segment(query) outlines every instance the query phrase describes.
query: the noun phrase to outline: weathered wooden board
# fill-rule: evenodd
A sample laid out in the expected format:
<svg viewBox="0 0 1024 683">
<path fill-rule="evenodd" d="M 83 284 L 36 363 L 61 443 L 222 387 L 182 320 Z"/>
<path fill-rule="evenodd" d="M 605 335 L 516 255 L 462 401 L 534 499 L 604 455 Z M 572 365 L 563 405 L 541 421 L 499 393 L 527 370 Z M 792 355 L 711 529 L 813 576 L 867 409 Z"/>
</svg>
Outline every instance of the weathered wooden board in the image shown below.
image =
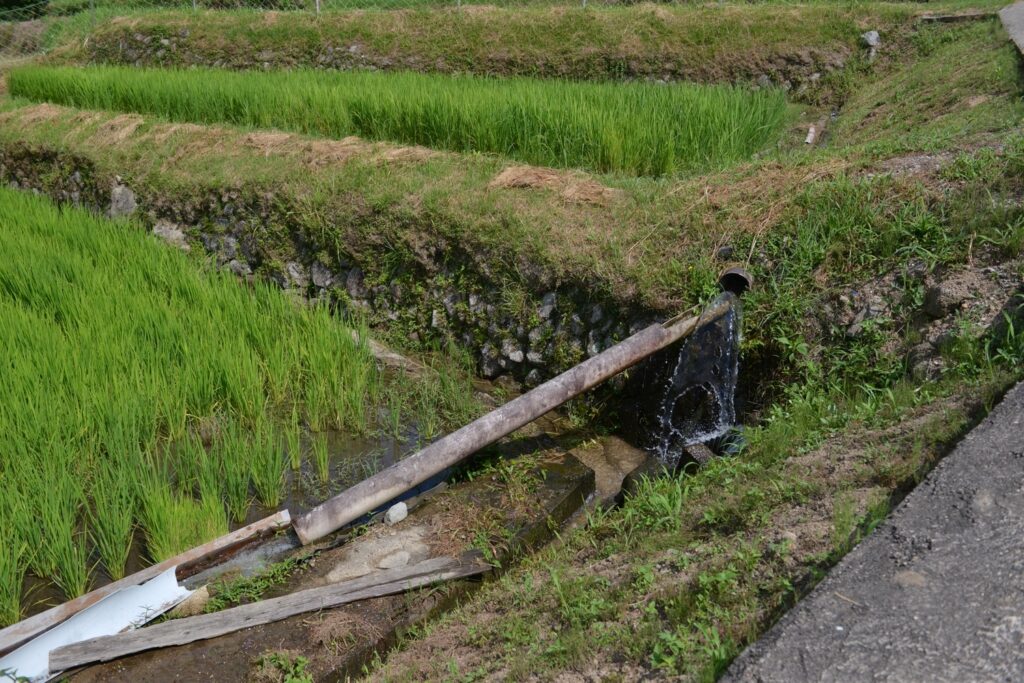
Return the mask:
<svg viewBox="0 0 1024 683">
<path fill-rule="evenodd" d="M 480 562 L 476 554 L 461 558 L 434 558 L 411 566 L 385 570 L 353 580 L 306 590 L 209 614 L 169 621 L 116 635 L 96 638 L 55 649 L 50 654 L 50 671 L 66 670 L 94 662 L 106 661 L 146 650 L 181 645 L 284 619 L 299 614 L 342 605 L 360 600 L 397 593 L 437 582 L 479 574 L 488 570 L 489 566 Z"/>
</svg>

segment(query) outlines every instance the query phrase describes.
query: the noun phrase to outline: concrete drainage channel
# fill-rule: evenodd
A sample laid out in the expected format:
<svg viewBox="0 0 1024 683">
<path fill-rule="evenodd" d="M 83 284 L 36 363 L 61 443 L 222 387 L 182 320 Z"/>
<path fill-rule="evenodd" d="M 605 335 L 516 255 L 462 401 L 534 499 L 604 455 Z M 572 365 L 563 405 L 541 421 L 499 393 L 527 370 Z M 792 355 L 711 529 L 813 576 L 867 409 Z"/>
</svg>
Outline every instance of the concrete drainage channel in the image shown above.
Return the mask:
<svg viewBox="0 0 1024 683">
<path fill-rule="evenodd" d="M 286 511 L 0 631 L 0 669 L 35 681 L 74 671 L 78 680 L 249 679 L 249 668 L 265 651 L 299 651 L 319 679 L 357 675 L 370 660 L 388 649 L 403 631 L 447 608 L 479 584 L 478 579 L 552 538 L 553 533 L 588 504 L 613 504 L 625 479 L 650 470 L 650 458 L 641 451 L 609 438 L 578 449 L 564 441 L 565 433 L 548 414 L 562 404 L 686 338 L 679 353 L 667 392 L 687 392 L 690 386 L 677 386 L 680 368 L 699 364 L 700 347 L 720 333 L 715 326 L 725 321 L 731 381 L 716 388 L 696 379 L 715 404 L 708 408 L 716 416 L 709 427 L 693 421 L 673 401 L 658 419 L 659 428 L 682 437 L 682 450 L 659 452 L 660 459 L 675 462 L 686 452 L 686 433 L 709 438 L 732 426 L 738 332 L 736 296 L 751 284 L 745 273 L 731 270 L 722 277 L 723 294 L 698 315 L 650 326 L 358 484 L 293 520 Z M 490 454 L 491 460 L 466 480 L 451 486 L 441 483 L 413 498 L 408 497 L 432 482 L 449 479 L 456 465 L 517 431 Z M 230 596 L 229 580 L 251 572 L 260 589 L 211 608 L 209 585 Z M 171 620 L 144 625 L 181 601 Z"/>
</svg>

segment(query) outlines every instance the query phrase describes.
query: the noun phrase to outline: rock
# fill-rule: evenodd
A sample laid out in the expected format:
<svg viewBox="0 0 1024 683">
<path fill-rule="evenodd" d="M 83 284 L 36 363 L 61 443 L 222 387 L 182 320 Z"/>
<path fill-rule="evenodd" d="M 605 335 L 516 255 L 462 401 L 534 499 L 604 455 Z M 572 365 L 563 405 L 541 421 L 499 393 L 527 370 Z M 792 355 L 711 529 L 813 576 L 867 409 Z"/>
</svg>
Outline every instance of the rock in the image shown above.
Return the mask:
<svg viewBox="0 0 1024 683">
<path fill-rule="evenodd" d="M 923 342 L 913 347 L 908 355 L 908 362 L 911 377 L 920 382 L 936 380 L 941 376 L 943 365 L 942 357 L 937 353 L 936 347 L 927 342 Z"/>
<path fill-rule="evenodd" d="M 591 310 L 591 314 L 589 320 L 591 325 L 595 325 L 601 322 L 604 318 L 604 312 L 601 306 L 595 304 Z"/>
<path fill-rule="evenodd" d="M 394 525 L 405 519 L 408 515 L 408 508 L 405 502 L 398 502 L 388 509 L 385 515 L 385 523 L 389 525 Z"/>
<path fill-rule="evenodd" d="M 973 290 L 972 283 L 972 277 L 970 273 L 966 272 L 954 275 L 934 285 L 927 290 L 924 303 L 924 310 L 926 314 L 935 319 L 942 318 L 960 308 L 972 295 Z"/>
<path fill-rule="evenodd" d="M 565 329 L 567 329 L 572 336 L 579 337 L 584 331 L 584 325 L 579 315 L 574 312 L 565 323 Z"/>
<path fill-rule="evenodd" d="M 544 359 L 543 352 L 536 350 L 530 350 L 526 355 L 526 360 L 530 363 L 534 365 L 541 365 Z"/>
<path fill-rule="evenodd" d="M 734 252 L 734 247 L 727 245 L 719 248 L 716 252 L 716 258 L 721 261 L 726 261 L 730 260 L 733 256 Z"/>
<path fill-rule="evenodd" d="M 234 259 L 227 264 L 228 268 L 237 276 L 242 277 L 247 277 L 253 274 L 250 267 L 246 262 Z"/>
<path fill-rule="evenodd" d="M 309 284 L 309 277 L 305 267 L 301 264 L 297 262 L 292 261 L 285 264 L 285 270 L 290 285 L 300 289 L 306 289 Z"/>
<path fill-rule="evenodd" d="M 543 378 L 541 374 L 538 369 L 534 368 L 526 375 L 525 380 L 525 384 L 529 387 L 533 387 L 537 386 L 542 383 Z"/>
<path fill-rule="evenodd" d="M 239 251 L 239 242 L 235 237 L 229 236 L 225 236 L 222 241 L 221 249 L 221 253 L 224 260 L 228 261 L 236 258 Z"/>
<path fill-rule="evenodd" d="M 455 316 L 457 304 L 460 302 L 460 296 L 456 293 L 452 293 L 443 298 L 442 302 L 446 312 L 451 317 Z"/>
<path fill-rule="evenodd" d="M 433 309 L 431 315 L 431 328 L 440 330 L 444 328 L 446 321 L 444 312 L 439 309 Z"/>
<path fill-rule="evenodd" d="M 190 246 L 187 241 L 186 235 L 176 224 L 165 221 L 158 221 L 154 226 L 152 230 L 153 234 L 162 239 L 171 245 L 181 249 L 186 252 L 190 251 Z"/>
<path fill-rule="evenodd" d="M 549 323 L 545 323 L 530 330 L 527 336 L 531 346 L 536 346 L 542 344 L 550 334 L 551 328 Z"/>
<path fill-rule="evenodd" d="M 499 362 L 499 355 L 494 347 L 490 344 L 484 344 L 481 350 L 480 369 L 480 374 L 487 379 L 493 379 L 501 373 L 502 368 Z"/>
<path fill-rule="evenodd" d="M 354 267 L 348 274 L 346 278 L 346 290 L 352 299 L 360 299 L 365 298 L 367 291 L 364 282 L 364 278 L 363 271 L 358 267 Z"/>
<path fill-rule="evenodd" d="M 136 210 L 137 206 L 136 196 L 132 190 L 126 186 L 116 182 L 112 187 L 111 192 L 111 203 L 107 214 L 112 218 L 122 217 L 131 215 Z"/>
<path fill-rule="evenodd" d="M 877 30 L 871 30 L 861 34 L 861 41 L 866 47 L 873 48 L 877 48 L 880 44 L 880 36 Z"/>
<path fill-rule="evenodd" d="M 323 264 L 319 260 L 315 260 L 311 265 L 310 272 L 311 278 L 314 285 L 319 288 L 328 288 L 334 283 L 334 274 Z"/>
<path fill-rule="evenodd" d="M 538 311 L 539 317 L 543 320 L 547 320 L 551 318 L 555 311 L 557 306 L 557 295 L 553 292 L 549 292 L 542 297 L 541 306 Z"/>
<path fill-rule="evenodd" d="M 762 88 L 768 88 L 772 86 L 772 82 L 770 77 L 765 74 L 761 74 L 757 79 L 757 85 Z"/>
<path fill-rule="evenodd" d="M 525 357 L 522 348 L 515 340 L 509 339 L 505 339 L 502 343 L 501 355 L 514 363 L 522 363 Z"/>
</svg>

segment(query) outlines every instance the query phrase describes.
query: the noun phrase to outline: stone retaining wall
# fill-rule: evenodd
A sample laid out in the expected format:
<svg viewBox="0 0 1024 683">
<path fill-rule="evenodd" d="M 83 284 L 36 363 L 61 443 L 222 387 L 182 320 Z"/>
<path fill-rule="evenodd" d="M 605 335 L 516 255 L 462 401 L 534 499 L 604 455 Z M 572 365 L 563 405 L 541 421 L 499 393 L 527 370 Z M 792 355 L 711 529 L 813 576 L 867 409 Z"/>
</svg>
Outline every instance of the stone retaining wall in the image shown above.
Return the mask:
<svg viewBox="0 0 1024 683">
<path fill-rule="evenodd" d="M 366 315 L 371 325 L 405 336 L 415 344 L 452 341 L 473 354 L 480 376 L 490 379 L 507 374 L 532 386 L 592 356 L 662 316 L 646 309 L 622 310 L 622 305 L 598 298 L 584 283 L 566 283 L 536 291 L 526 283 L 495 282 L 472 267 L 473 261 L 456 246 L 440 241 L 407 250 L 382 245 L 374 251 L 354 253 L 343 245 L 329 245 L 284 196 L 227 188 L 192 197 L 133 185 L 129 179 L 97 173 L 90 159 L 52 150 L 13 144 L 0 147 L 0 181 L 11 187 L 40 192 L 58 201 L 91 207 L 112 217 L 133 217 L 166 242 L 186 250 L 200 249 L 210 254 L 217 264 L 244 278 L 265 278 L 309 301 L 327 301 L 342 310 Z"/>
</svg>

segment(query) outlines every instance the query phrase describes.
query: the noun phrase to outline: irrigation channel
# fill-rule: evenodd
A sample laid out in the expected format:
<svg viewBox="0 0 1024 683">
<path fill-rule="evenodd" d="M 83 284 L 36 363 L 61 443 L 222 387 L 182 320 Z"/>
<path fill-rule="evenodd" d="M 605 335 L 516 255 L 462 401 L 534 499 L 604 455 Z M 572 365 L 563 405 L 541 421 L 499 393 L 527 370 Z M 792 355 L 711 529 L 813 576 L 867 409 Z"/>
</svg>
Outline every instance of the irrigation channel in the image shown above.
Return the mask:
<svg viewBox="0 0 1024 683">
<path fill-rule="evenodd" d="M 63 670 L 144 650 L 220 636 L 243 627 L 232 625 L 232 610 L 193 617 L 198 623 L 179 625 L 177 620 L 134 631 L 190 595 L 188 587 L 198 585 L 228 565 L 247 573 L 345 529 L 372 521 L 373 514 L 407 510 L 404 502 L 444 481 L 458 463 L 615 375 L 660 353 L 661 365 L 647 375 L 663 378 L 649 450 L 662 465 L 674 469 L 692 444 L 722 439 L 734 424 L 741 306 L 725 279 L 725 291 L 696 316 L 677 318 L 649 327 L 406 457 L 402 451 L 416 434 L 368 439 L 337 433 L 305 447 L 328 449 L 332 487 L 352 486 L 311 509 L 311 502 L 326 489 L 309 486 L 308 464 L 287 473 L 286 491 L 278 506 L 287 508 L 267 522 L 258 522 L 211 543 L 166 561 L 0 631 L 0 670 L 14 671 L 33 680 L 45 680 Z M 278 599 L 235 608 L 247 612 L 241 622 L 270 623 L 309 610 L 402 591 L 415 586 L 482 572 L 485 568 L 464 558 L 433 558 L 386 583 L 368 578 L 298 592 Z M 283 528 L 290 519 L 295 533 L 274 536 L 268 543 L 264 532 Z M 253 505 L 244 521 L 250 522 L 269 510 Z M 134 552 L 128 570 L 142 563 Z M 313 459 L 322 471 L 323 457 Z"/>
</svg>

